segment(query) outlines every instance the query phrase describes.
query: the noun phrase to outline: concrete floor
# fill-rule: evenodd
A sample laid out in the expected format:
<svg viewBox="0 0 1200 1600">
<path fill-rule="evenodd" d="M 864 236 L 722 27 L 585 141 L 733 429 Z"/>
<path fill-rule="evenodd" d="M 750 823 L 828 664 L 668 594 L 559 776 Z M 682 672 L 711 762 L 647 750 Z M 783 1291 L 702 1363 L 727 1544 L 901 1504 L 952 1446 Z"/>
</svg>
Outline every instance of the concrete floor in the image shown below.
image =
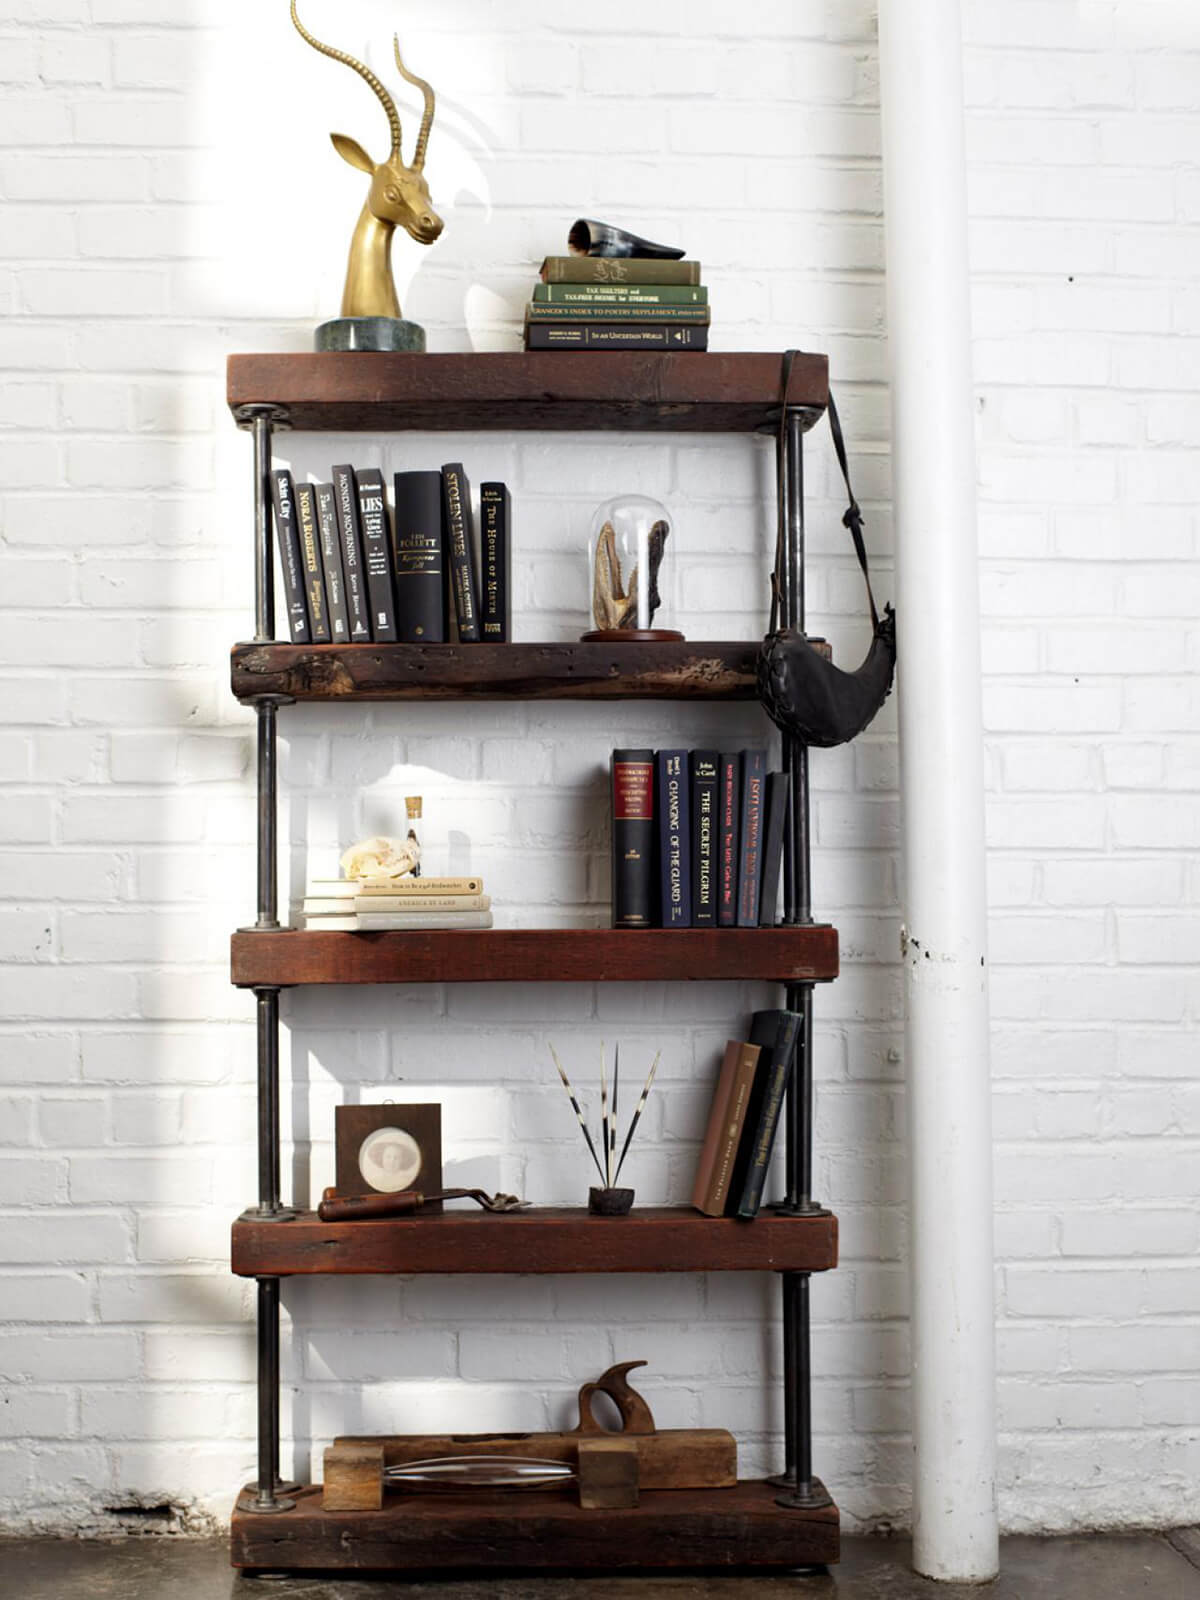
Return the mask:
<svg viewBox="0 0 1200 1600">
<path fill-rule="evenodd" d="M 224 1541 L 158 1537 L 109 1542 L 22 1539 L 0 1540 L 0 1595 L 5 1600 L 269 1600 L 364 1600 L 403 1595 L 409 1600 L 686 1600 L 739 1596 L 749 1600 L 913 1600 L 1130 1600 L 1200 1600 L 1200 1529 L 1161 1535 L 1102 1535 L 1040 1539 L 1011 1537 L 1003 1542 L 1001 1577 L 991 1586 L 933 1585 L 911 1574 L 907 1540 L 845 1539 L 843 1561 L 836 1569 L 803 1577 L 739 1577 L 722 1574 L 669 1577 L 548 1577 L 409 1580 L 332 1577 L 244 1578 L 230 1570 Z"/>
</svg>

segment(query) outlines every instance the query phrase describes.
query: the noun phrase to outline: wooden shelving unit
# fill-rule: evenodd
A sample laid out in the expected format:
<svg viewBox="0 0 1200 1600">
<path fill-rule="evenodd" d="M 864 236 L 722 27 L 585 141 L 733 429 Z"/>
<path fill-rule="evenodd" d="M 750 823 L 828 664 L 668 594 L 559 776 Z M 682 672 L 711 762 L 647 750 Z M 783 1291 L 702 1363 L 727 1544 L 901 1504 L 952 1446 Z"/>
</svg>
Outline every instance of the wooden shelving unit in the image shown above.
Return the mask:
<svg viewBox="0 0 1200 1600">
<path fill-rule="evenodd" d="M 646 1207 L 621 1218 L 593 1217 L 584 1209 L 542 1208 L 508 1215 L 456 1210 L 402 1221 L 322 1222 L 310 1211 L 283 1225 L 238 1221 L 232 1228 L 232 1271 L 240 1276 L 385 1273 L 498 1274 L 644 1273 L 728 1271 L 825 1271 L 837 1266 L 837 1219 L 830 1213 L 796 1219 L 765 1214 L 751 1223 L 708 1217 L 685 1207 Z"/>
<path fill-rule="evenodd" d="M 245 702 L 267 692 L 294 700 L 436 700 L 639 699 L 750 700 L 756 698 L 755 667 L 758 643 L 688 643 L 409 645 L 344 645 L 238 644 L 232 651 L 231 684 L 235 697 Z"/>
<path fill-rule="evenodd" d="M 306 431 L 535 431 L 766 432 L 777 429 L 781 374 L 780 356 L 766 353 L 712 353 L 693 358 L 661 353 L 608 352 L 572 362 L 553 352 L 426 354 L 416 359 L 406 354 L 240 354 L 229 357 L 227 396 L 236 417 L 247 408 L 271 407 L 278 422 Z M 828 366 L 824 355 L 798 355 L 793 364 L 786 401 L 806 427 L 818 418 L 828 401 Z"/>
<path fill-rule="evenodd" d="M 238 1499 L 232 1522 L 232 1562 L 248 1570 L 596 1570 L 701 1567 L 794 1568 L 838 1559 L 838 1512 L 811 1467 L 807 1278 L 837 1262 L 837 1221 L 811 1201 L 811 990 L 838 974 L 837 931 L 812 921 L 808 898 L 807 752 L 783 742 L 795 798 L 784 868 L 786 924 L 774 928 L 628 932 L 599 929 L 355 934 L 289 931 L 277 923 L 275 842 L 277 713 L 292 701 L 631 699 L 753 701 L 756 641 L 664 644 L 455 646 L 294 646 L 273 640 L 268 479 L 273 430 L 598 430 L 778 433 L 782 360 L 775 354 L 694 355 L 529 353 L 490 355 L 244 355 L 229 358 L 228 399 L 235 418 L 255 433 L 256 637 L 232 652 L 232 693 L 257 711 L 259 743 L 258 920 L 231 940 L 232 981 L 256 994 L 259 1041 L 259 1204 L 232 1225 L 232 1270 L 258 1282 L 259 1478 Z M 745 1224 L 676 1207 L 643 1208 L 624 1218 L 593 1218 L 580 1210 L 545 1209 L 504 1216 L 462 1213 L 330 1225 L 280 1202 L 278 1011 L 280 989 L 301 984 L 643 981 L 765 980 L 785 985 L 787 1003 L 807 1017 L 787 1114 L 788 1194 L 782 1207 Z M 563 1494 L 388 1495 L 382 1511 L 326 1512 L 319 1488 L 279 1483 L 279 1286 L 294 1275 L 586 1273 L 772 1271 L 783 1283 L 786 1463 L 778 1480 L 719 1489 L 646 1492 L 633 1511 L 585 1511 Z M 826 358 L 805 355 L 794 362 L 786 399 L 785 445 L 776 452 L 787 522 L 790 572 L 782 619 L 802 627 L 803 501 L 798 489 L 802 436 L 827 403 Z"/>
<path fill-rule="evenodd" d="M 232 1560 L 238 1567 L 263 1569 L 494 1573 L 510 1569 L 558 1569 L 566 1572 L 739 1567 L 770 1571 L 837 1562 L 839 1549 L 838 1511 L 832 1504 L 810 1509 L 783 1509 L 778 1505 L 779 1488 L 766 1483 L 744 1481 L 731 1489 L 644 1492 L 637 1508 L 620 1511 L 584 1511 L 567 1496 L 536 1493 L 472 1495 L 468 1504 L 439 1495 L 389 1494 L 381 1511 L 325 1512 L 320 1503 L 320 1488 L 306 1487 L 294 1495 L 295 1509 L 280 1514 L 253 1514 L 253 1486 L 241 1496 L 233 1519 Z"/>
<path fill-rule="evenodd" d="M 829 981 L 838 974 L 837 930 L 826 924 L 795 928 L 695 930 L 614 930 L 562 929 L 353 933 L 287 930 L 238 932 L 232 938 L 231 974 L 234 985 L 253 988 L 262 985 L 469 982 L 638 982 L 652 974 L 655 981 L 767 980 L 782 983 Z"/>
</svg>

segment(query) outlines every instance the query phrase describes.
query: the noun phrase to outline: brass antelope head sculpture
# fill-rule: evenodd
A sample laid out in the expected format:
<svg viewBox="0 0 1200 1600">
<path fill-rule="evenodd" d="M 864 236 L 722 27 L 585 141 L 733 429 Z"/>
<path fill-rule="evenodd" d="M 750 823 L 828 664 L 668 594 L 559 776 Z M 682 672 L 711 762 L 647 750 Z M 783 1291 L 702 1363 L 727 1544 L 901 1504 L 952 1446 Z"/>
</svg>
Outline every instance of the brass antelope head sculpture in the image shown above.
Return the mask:
<svg viewBox="0 0 1200 1600">
<path fill-rule="evenodd" d="M 395 60 L 402 77 L 423 90 L 424 110 L 411 164 L 404 163 L 401 151 L 401 123 L 394 101 L 383 84 L 366 66 L 347 54 L 321 42 L 308 32 L 299 19 L 296 0 L 291 0 L 291 18 L 300 35 L 317 51 L 352 68 L 371 87 L 385 109 L 391 133 L 391 147 L 385 160 L 375 164 L 356 140 L 339 133 L 330 134 L 333 145 L 346 162 L 371 176 L 370 188 L 353 236 L 341 309 L 342 317 L 401 317 L 391 267 L 391 242 L 396 225 L 402 226 L 418 243 L 431 244 L 443 230 L 443 221 L 434 211 L 423 171 L 428 138 L 435 111 L 435 96 L 430 84 L 410 73 L 403 64 L 398 39 L 394 36 Z"/>
</svg>

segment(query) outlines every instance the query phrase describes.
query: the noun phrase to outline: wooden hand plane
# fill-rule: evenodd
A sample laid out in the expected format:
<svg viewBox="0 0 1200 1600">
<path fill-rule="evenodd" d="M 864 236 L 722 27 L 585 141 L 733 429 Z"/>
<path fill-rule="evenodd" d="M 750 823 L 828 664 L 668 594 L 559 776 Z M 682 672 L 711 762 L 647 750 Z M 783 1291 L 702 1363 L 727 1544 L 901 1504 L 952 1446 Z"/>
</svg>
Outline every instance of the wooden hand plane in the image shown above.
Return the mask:
<svg viewBox="0 0 1200 1600">
<path fill-rule="evenodd" d="M 357 1436 L 339 1438 L 325 1451 L 323 1505 L 328 1510 L 380 1509 L 383 1505 L 384 1473 L 387 1467 L 439 1457 L 482 1455 L 563 1461 L 579 1468 L 580 1444 L 621 1440 L 636 1451 L 638 1485 L 644 1490 L 734 1487 L 737 1480 L 736 1443 L 732 1434 L 722 1429 L 657 1429 L 648 1403 L 627 1380 L 628 1372 L 647 1363 L 634 1361 L 614 1365 L 595 1381 L 584 1384 L 578 1392 L 579 1422 L 572 1431 L 555 1433 Z M 616 1405 L 623 1426 L 615 1431 L 604 1428 L 593 1414 L 593 1396 L 605 1393 Z"/>
</svg>

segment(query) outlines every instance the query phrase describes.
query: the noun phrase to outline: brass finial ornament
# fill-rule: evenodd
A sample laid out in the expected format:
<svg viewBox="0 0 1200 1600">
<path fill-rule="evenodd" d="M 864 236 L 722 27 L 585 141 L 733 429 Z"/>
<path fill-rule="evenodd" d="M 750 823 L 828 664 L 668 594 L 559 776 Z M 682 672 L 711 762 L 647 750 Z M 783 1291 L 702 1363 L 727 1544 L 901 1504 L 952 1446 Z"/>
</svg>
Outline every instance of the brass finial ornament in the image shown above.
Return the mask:
<svg viewBox="0 0 1200 1600">
<path fill-rule="evenodd" d="M 376 164 L 358 142 L 344 134 L 331 133 L 332 144 L 345 161 L 370 176 L 370 188 L 352 238 L 340 318 L 318 326 L 314 340 L 316 350 L 425 350 L 425 332 L 418 324 L 402 319 L 391 268 L 391 238 L 398 224 L 419 244 L 433 244 L 443 229 L 443 220 L 434 212 L 423 170 L 436 99 L 430 84 L 405 69 L 398 40 L 394 34 L 395 61 L 402 78 L 423 90 L 424 109 L 411 164 L 404 163 L 401 148 L 402 129 L 394 98 L 370 69 L 347 53 L 325 44 L 309 33 L 299 18 L 296 0 L 291 0 L 291 20 L 302 38 L 317 51 L 352 68 L 373 89 L 387 116 L 392 142 L 387 156 Z"/>
</svg>

